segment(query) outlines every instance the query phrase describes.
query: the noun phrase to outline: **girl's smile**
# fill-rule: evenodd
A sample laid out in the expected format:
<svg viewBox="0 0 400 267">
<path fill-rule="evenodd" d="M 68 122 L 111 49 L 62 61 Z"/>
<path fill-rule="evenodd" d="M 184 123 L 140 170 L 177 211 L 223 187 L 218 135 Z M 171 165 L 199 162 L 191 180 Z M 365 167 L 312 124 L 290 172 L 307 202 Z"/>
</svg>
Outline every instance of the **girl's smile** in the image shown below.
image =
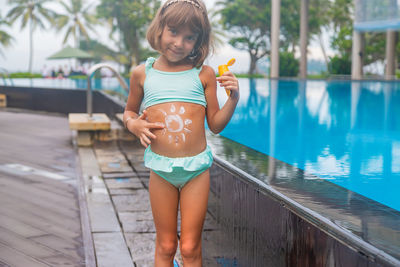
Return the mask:
<svg viewBox="0 0 400 267">
<path fill-rule="evenodd" d="M 177 64 L 181 64 L 190 54 L 193 50 L 195 46 L 197 39 L 197 34 L 192 32 L 188 26 L 184 26 L 179 28 L 169 27 L 171 26 L 165 26 L 162 34 L 160 43 L 162 56 L 170 63 Z"/>
</svg>

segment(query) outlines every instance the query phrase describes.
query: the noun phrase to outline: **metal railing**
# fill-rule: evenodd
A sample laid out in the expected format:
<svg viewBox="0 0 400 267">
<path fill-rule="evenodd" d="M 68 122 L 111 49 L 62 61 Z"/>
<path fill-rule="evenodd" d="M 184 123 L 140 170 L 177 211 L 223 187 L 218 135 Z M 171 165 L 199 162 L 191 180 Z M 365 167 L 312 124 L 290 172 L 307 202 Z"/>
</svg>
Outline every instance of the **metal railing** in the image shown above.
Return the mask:
<svg viewBox="0 0 400 267">
<path fill-rule="evenodd" d="M 7 78 L 10 82 L 10 85 L 13 86 L 14 86 L 12 79 L 11 79 L 9 74 L 7 70 L 4 68 L 0 67 L 0 75 L 2 78 L 5 86 L 7 86 Z"/>
<path fill-rule="evenodd" d="M 93 101 L 91 83 L 91 79 L 93 75 L 94 75 L 96 71 L 102 68 L 107 68 L 112 71 L 115 75 L 121 86 L 129 93 L 129 89 L 127 84 L 125 81 L 115 68 L 113 68 L 110 64 L 104 63 L 100 63 L 92 66 L 89 70 L 87 74 L 87 113 L 89 114 L 89 118 L 92 118 L 93 110 Z"/>
</svg>

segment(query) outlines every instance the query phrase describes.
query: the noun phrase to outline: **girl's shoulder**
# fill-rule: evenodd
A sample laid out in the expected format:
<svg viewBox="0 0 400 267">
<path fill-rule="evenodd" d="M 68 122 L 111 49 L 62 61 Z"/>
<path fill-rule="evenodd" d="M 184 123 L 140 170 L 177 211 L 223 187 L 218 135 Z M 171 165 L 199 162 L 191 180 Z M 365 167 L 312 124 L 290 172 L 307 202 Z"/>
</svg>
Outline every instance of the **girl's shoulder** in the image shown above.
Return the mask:
<svg viewBox="0 0 400 267">
<path fill-rule="evenodd" d="M 216 77 L 215 72 L 213 68 L 207 65 L 203 65 L 199 75 L 199 77 L 204 88 L 206 88 L 209 86 L 207 85 L 212 85 L 216 83 Z"/>
<path fill-rule="evenodd" d="M 145 64 L 141 64 L 137 66 L 132 69 L 131 76 L 134 77 L 143 77 L 141 76 L 145 75 Z"/>
<path fill-rule="evenodd" d="M 145 65 L 143 64 L 137 66 L 132 69 L 131 74 L 130 80 L 132 84 L 134 83 L 139 85 L 142 86 L 143 86 L 146 75 L 145 72 Z"/>
<path fill-rule="evenodd" d="M 215 72 L 213 68 L 207 65 L 203 65 L 200 72 L 200 76 L 209 77 L 215 77 Z"/>
</svg>

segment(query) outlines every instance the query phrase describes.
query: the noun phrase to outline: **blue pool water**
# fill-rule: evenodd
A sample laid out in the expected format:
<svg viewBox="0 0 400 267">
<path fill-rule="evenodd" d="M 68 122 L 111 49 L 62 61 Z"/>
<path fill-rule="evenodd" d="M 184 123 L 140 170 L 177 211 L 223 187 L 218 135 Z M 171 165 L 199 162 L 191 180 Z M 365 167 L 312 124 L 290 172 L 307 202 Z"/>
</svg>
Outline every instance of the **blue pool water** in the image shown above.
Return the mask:
<svg viewBox="0 0 400 267">
<path fill-rule="evenodd" d="M 240 78 L 241 98 L 231 121 L 221 134 L 230 139 L 292 165 L 314 175 L 316 179 L 324 179 L 400 211 L 400 83 L 367 81 L 363 82 L 335 81 L 308 81 L 304 83 L 296 81 L 270 81 L 265 79 L 249 80 Z M 227 98 L 223 89 L 218 89 L 218 96 L 221 106 Z"/>
</svg>

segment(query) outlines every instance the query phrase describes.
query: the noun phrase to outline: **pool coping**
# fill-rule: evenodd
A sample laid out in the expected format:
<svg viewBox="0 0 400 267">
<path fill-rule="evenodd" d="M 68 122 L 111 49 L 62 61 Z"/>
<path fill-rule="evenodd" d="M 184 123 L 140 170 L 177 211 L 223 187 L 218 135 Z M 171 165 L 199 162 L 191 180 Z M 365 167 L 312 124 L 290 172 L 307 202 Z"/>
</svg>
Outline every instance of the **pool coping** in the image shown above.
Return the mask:
<svg viewBox="0 0 400 267">
<path fill-rule="evenodd" d="M 214 159 L 216 163 L 228 169 L 238 175 L 238 176 L 255 184 L 262 190 L 273 198 L 281 202 L 281 205 L 286 207 L 297 215 L 303 218 L 310 223 L 320 229 L 340 242 L 349 246 L 355 250 L 364 254 L 370 259 L 378 258 L 382 260 L 382 262 L 395 266 L 400 266 L 400 260 L 399 260 L 382 250 L 367 242 L 345 229 L 337 225 L 317 212 L 310 209 L 304 206 L 270 186 L 255 177 L 218 156 L 214 154 Z"/>
</svg>

